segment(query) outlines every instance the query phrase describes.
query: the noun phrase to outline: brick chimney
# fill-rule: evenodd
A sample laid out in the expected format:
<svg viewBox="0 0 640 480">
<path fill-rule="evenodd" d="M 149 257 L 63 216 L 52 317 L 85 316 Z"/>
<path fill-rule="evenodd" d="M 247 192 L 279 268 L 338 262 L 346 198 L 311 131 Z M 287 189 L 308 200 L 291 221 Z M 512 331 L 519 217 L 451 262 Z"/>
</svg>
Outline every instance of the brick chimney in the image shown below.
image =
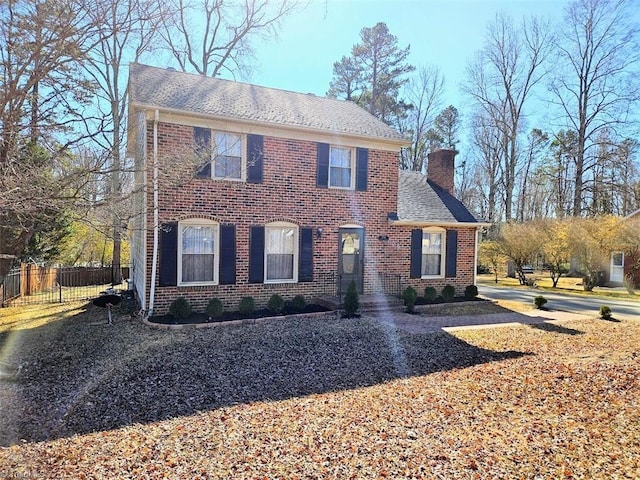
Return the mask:
<svg viewBox="0 0 640 480">
<path fill-rule="evenodd" d="M 439 149 L 428 154 L 427 173 L 427 178 L 451 194 L 454 195 L 454 180 L 455 160 L 456 150 L 448 149 Z"/>
</svg>

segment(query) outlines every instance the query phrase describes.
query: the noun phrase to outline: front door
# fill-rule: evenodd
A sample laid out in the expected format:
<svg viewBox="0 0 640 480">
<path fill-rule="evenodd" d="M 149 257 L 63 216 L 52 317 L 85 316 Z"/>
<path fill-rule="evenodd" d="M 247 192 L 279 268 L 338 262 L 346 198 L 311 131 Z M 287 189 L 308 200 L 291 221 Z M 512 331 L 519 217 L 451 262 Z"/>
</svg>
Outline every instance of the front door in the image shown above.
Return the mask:
<svg viewBox="0 0 640 480">
<path fill-rule="evenodd" d="M 338 258 L 339 284 L 340 291 L 343 295 L 353 280 L 359 293 L 363 293 L 363 270 L 364 248 L 364 229 L 360 228 L 340 228 L 339 233 Z"/>
<path fill-rule="evenodd" d="M 623 283 L 624 277 L 624 252 L 613 252 L 612 256 L 609 282 L 616 283 Z"/>
</svg>

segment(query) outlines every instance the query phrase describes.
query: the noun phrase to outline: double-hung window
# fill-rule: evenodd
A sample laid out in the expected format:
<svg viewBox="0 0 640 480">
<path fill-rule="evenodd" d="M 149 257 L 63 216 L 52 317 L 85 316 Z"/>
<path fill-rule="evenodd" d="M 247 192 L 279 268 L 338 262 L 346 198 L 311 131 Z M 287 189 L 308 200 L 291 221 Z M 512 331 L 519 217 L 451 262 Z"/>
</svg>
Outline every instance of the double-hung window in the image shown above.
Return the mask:
<svg viewBox="0 0 640 480">
<path fill-rule="evenodd" d="M 421 271 L 422 277 L 444 277 L 444 272 L 443 261 L 445 257 L 445 245 L 444 238 L 445 234 L 444 230 L 426 229 L 422 233 L 422 256 Z"/>
<path fill-rule="evenodd" d="M 180 222 L 178 232 L 178 285 L 201 285 L 214 284 L 218 282 L 217 274 L 218 256 L 219 247 L 218 242 L 218 225 L 213 222 L 194 219 Z"/>
<path fill-rule="evenodd" d="M 214 178 L 235 179 L 241 180 L 243 177 L 242 135 L 238 134 L 214 131 L 213 136 L 214 143 L 213 148 L 213 166 L 212 173 Z"/>
<path fill-rule="evenodd" d="M 268 224 L 265 228 L 265 282 L 293 282 L 297 281 L 298 273 L 298 226 L 282 222 Z"/>
<path fill-rule="evenodd" d="M 351 148 L 331 146 L 329 160 L 329 187 L 346 188 L 354 188 L 354 156 Z"/>
</svg>

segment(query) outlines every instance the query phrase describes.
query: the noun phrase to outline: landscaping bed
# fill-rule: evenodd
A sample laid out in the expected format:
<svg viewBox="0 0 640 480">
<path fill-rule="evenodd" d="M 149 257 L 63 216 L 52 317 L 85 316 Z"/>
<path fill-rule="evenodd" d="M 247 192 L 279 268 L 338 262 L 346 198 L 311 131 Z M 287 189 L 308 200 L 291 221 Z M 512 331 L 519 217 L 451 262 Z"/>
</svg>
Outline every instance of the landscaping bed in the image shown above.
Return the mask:
<svg viewBox="0 0 640 480">
<path fill-rule="evenodd" d="M 229 312 L 225 311 L 219 316 L 214 318 L 202 312 L 192 312 L 185 318 L 180 318 L 170 314 L 149 317 L 148 321 L 153 324 L 168 325 L 185 325 L 192 324 L 196 325 L 201 324 L 226 322 L 240 320 L 245 320 L 258 319 L 272 317 L 284 317 L 290 315 L 300 315 L 323 312 L 328 312 L 332 310 L 317 304 L 308 304 L 302 309 L 285 308 L 279 313 L 275 313 L 267 308 L 256 310 L 249 314 L 244 314 L 238 311 Z"/>
</svg>

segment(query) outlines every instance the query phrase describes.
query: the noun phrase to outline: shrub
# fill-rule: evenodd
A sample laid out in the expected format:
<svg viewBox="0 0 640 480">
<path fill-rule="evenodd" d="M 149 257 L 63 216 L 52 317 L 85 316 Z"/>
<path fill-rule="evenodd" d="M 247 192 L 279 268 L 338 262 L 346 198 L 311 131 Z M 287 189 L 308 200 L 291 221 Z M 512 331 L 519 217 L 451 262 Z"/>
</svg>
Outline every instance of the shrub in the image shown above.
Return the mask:
<svg viewBox="0 0 640 480">
<path fill-rule="evenodd" d="M 169 308 L 169 313 L 178 319 L 186 319 L 190 315 L 191 311 L 191 307 L 187 299 L 183 297 L 177 297 L 171 304 Z"/>
<path fill-rule="evenodd" d="M 599 313 L 602 319 L 609 320 L 612 318 L 612 311 L 610 307 L 605 305 L 601 305 L 599 311 Z"/>
<path fill-rule="evenodd" d="M 537 309 L 542 309 L 544 305 L 548 302 L 546 298 L 545 298 L 541 295 L 534 297 L 534 303 Z"/>
<path fill-rule="evenodd" d="M 437 292 L 435 288 L 431 286 L 426 286 L 424 292 L 424 297 L 425 299 L 428 303 L 432 303 L 436 300 L 437 296 Z"/>
<path fill-rule="evenodd" d="M 216 298 L 212 298 L 208 303 L 205 312 L 209 317 L 214 319 L 218 318 L 222 315 L 223 311 L 223 305 L 220 300 Z"/>
<path fill-rule="evenodd" d="M 244 315 L 250 315 L 254 312 L 255 308 L 255 299 L 251 296 L 246 296 L 241 298 L 239 305 L 239 312 Z"/>
<path fill-rule="evenodd" d="M 355 282 L 356 281 L 352 281 L 349 286 L 346 292 L 344 300 L 344 308 L 346 317 L 351 318 L 355 316 L 359 308 L 359 297 Z"/>
<path fill-rule="evenodd" d="M 413 313 L 415 304 L 417 297 L 417 291 L 411 286 L 409 286 L 403 291 L 402 296 L 406 309 L 407 313 Z"/>
<path fill-rule="evenodd" d="M 464 295 L 467 300 L 471 300 L 475 299 L 478 295 L 478 289 L 476 285 L 469 285 L 465 288 L 465 292 Z"/>
<path fill-rule="evenodd" d="M 448 284 L 444 286 L 442 290 L 441 295 L 446 302 L 449 302 L 453 300 L 455 296 L 455 289 L 452 285 Z"/>
<path fill-rule="evenodd" d="M 307 304 L 306 300 L 303 295 L 297 294 L 299 295 L 294 296 L 294 297 L 291 302 L 291 305 L 294 311 L 298 312 L 302 312 L 305 308 Z"/>
<path fill-rule="evenodd" d="M 268 309 L 275 314 L 281 313 L 284 308 L 284 304 L 285 304 L 284 300 L 281 296 L 277 294 L 273 294 L 270 298 L 267 305 Z"/>
</svg>

